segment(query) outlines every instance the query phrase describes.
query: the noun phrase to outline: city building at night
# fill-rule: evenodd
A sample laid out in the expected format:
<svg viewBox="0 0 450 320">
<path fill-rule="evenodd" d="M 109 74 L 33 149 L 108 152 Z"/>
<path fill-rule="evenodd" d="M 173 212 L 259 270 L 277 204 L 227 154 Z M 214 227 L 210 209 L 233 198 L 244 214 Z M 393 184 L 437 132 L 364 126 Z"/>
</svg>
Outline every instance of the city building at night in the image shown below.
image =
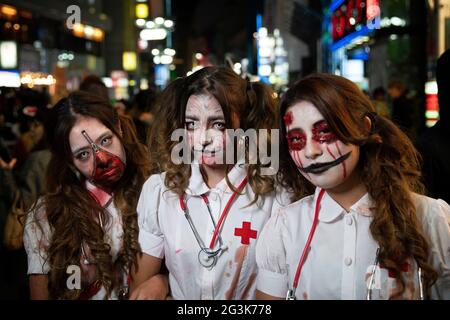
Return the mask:
<svg viewBox="0 0 450 320">
<path fill-rule="evenodd" d="M 334 1 L 325 1 L 322 41 L 322 70 L 347 77 L 359 85 L 361 89 L 371 93 L 375 88 L 382 87 L 387 88 L 391 81 L 401 81 L 408 89 L 409 94 L 417 101 L 417 111 L 420 122 L 419 127 L 429 126 L 433 124 L 438 117 L 435 102 L 434 66 L 437 58 L 448 46 L 449 30 L 448 26 L 450 14 L 448 1 L 421 1 L 399 0 L 394 1 L 374 0 L 338 0 Z"/>
<path fill-rule="evenodd" d="M 50 94 L 56 98 L 71 90 L 77 88 L 82 78 L 88 74 L 95 74 L 101 76 L 105 73 L 104 42 L 106 33 L 110 30 L 111 22 L 108 16 L 101 11 L 102 1 L 88 1 L 73 5 L 73 1 L 26 1 L 17 0 L 13 1 L 1 1 L 0 6 L 0 26 L 3 60 L 1 67 L 3 71 L 20 75 L 21 84 L 31 87 L 47 87 Z"/>
</svg>

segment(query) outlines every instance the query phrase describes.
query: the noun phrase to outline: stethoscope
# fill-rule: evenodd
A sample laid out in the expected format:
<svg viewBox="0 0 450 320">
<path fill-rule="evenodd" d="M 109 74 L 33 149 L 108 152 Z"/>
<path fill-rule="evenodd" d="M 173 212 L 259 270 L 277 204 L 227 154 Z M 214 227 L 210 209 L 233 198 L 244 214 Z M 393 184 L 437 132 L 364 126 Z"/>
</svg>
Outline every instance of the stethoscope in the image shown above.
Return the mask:
<svg viewBox="0 0 450 320">
<path fill-rule="evenodd" d="M 372 300 L 372 292 L 374 287 L 375 279 L 375 274 L 377 270 L 377 267 L 379 267 L 379 255 L 380 249 L 378 246 L 376 253 L 376 255 L 372 270 L 371 269 L 371 274 L 369 282 L 368 287 L 366 298 L 366 300 Z M 423 285 L 422 269 L 419 265 L 418 267 L 417 274 L 418 278 L 419 290 L 419 300 L 425 300 L 424 288 Z"/>
<path fill-rule="evenodd" d="M 210 269 L 216 265 L 218 258 L 228 247 L 224 244 L 220 233 L 220 229 L 234 199 L 241 191 L 247 182 L 247 176 L 232 194 L 220 216 L 217 225 L 214 219 L 209 203 L 208 197 L 205 195 L 201 196 L 207 207 L 209 215 L 214 227 L 214 232 L 209 247 L 206 246 L 199 234 L 188 211 L 184 198 L 184 194 L 179 198 L 180 206 L 200 248 L 198 255 L 198 262 L 204 267 Z M 218 240 L 220 246 L 218 249 L 214 249 L 216 242 Z"/>
<path fill-rule="evenodd" d="M 322 199 L 326 189 L 320 189 L 315 205 L 315 210 L 313 223 L 310 231 L 298 265 L 294 279 L 292 288 L 288 289 L 286 296 L 286 300 L 296 300 L 295 294 L 297 289 L 301 271 L 305 262 L 308 253 L 310 249 L 311 242 L 312 240 L 318 223 L 319 211 L 320 210 L 319 205 Z M 380 248 L 378 248 L 376 252 L 376 256 L 371 275 L 369 282 L 366 298 L 368 300 L 372 300 L 372 292 L 374 287 L 375 273 L 379 264 L 379 254 Z M 419 296 L 420 300 L 424 300 L 424 291 L 422 279 L 422 270 L 419 266 L 418 268 Z"/>
</svg>

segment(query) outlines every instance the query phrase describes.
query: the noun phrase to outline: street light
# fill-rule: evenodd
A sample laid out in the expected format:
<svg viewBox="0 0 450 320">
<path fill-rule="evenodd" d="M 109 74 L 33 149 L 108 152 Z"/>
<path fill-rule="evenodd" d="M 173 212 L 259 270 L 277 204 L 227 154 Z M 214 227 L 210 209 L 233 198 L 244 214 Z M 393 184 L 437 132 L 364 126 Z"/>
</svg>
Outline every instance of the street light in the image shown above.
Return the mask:
<svg viewBox="0 0 450 320">
<path fill-rule="evenodd" d="M 158 29 L 143 29 L 140 33 L 140 37 L 141 39 L 149 41 L 154 40 L 162 40 L 166 38 L 167 36 L 167 32 L 166 30 L 161 28 L 156 28 Z"/>
<path fill-rule="evenodd" d="M 172 20 L 165 20 L 163 24 L 164 24 L 165 27 L 170 29 L 171 28 L 173 27 L 174 23 Z"/>
<path fill-rule="evenodd" d="M 159 25 L 160 25 L 164 24 L 165 20 L 165 19 L 161 17 L 158 17 L 154 19 L 154 22 Z"/>
<path fill-rule="evenodd" d="M 177 53 L 176 52 L 175 50 L 170 48 L 166 48 L 165 50 L 164 48 L 164 54 L 171 56 L 173 56 Z"/>
<path fill-rule="evenodd" d="M 137 19 L 136 21 L 136 25 L 140 27 L 143 27 L 146 23 L 145 19 Z"/>
</svg>

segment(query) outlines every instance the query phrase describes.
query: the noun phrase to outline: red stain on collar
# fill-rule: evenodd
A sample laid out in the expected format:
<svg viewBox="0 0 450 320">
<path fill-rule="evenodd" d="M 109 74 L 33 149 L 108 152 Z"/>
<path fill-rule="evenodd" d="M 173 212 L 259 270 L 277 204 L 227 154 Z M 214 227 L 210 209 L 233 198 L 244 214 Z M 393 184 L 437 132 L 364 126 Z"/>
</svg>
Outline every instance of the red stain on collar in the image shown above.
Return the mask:
<svg viewBox="0 0 450 320">
<path fill-rule="evenodd" d="M 88 182 L 86 182 L 86 187 L 89 192 L 97 202 L 98 203 L 103 207 L 105 207 L 110 201 L 112 197 L 113 196 L 102 189 Z"/>
</svg>

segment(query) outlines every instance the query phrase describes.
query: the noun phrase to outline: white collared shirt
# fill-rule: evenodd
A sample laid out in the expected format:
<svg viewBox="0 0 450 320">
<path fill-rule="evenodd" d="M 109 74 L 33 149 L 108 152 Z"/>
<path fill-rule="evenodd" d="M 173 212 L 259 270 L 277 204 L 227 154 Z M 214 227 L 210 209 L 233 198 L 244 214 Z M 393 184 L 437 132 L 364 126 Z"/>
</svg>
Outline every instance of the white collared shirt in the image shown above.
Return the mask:
<svg viewBox="0 0 450 320">
<path fill-rule="evenodd" d="M 303 267 L 296 292 L 296 299 L 365 299 L 369 282 L 375 262 L 378 245 L 372 237 L 369 228 L 372 218 L 371 209 L 371 199 L 367 193 L 347 212 L 325 192 L 320 205 L 319 221 L 311 243 L 311 247 Z M 267 223 L 258 241 L 256 257 L 259 270 L 257 284 L 257 289 L 272 296 L 285 297 L 288 290 L 292 287 L 299 260 L 307 240 L 313 222 L 315 203 L 320 189 L 316 189 L 315 195 L 309 196 L 280 209 Z M 432 299 L 450 299 L 450 206 L 442 200 L 436 200 L 421 195 L 413 194 L 419 221 L 430 244 L 430 262 L 440 275 L 432 290 Z M 377 266 L 375 270 L 372 294 L 372 299 L 390 299 L 397 290 L 397 280 L 390 276 L 388 270 Z M 407 287 L 401 298 L 416 299 L 419 295 L 419 289 L 416 262 L 412 258 L 406 266 L 402 275 Z"/>
<path fill-rule="evenodd" d="M 163 258 L 169 271 L 169 280 L 172 296 L 176 299 L 254 299 L 257 269 L 255 259 L 255 244 L 263 227 L 273 212 L 283 205 L 289 203 L 287 194 L 280 192 L 259 197 L 258 203 L 248 206 L 253 200 L 255 195 L 248 182 L 239 196 L 235 198 L 222 225 L 220 235 L 227 248 L 219 257 L 215 266 L 209 269 L 200 265 L 198 258 L 200 248 L 181 207 L 179 197 L 164 185 L 165 173 L 150 176 L 144 185 L 138 205 L 138 218 L 140 230 L 139 241 L 143 252 L 154 257 Z M 216 187 L 210 188 L 205 184 L 198 165 L 192 164 L 191 175 L 184 199 L 189 213 L 198 232 L 205 245 L 209 246 L 214 230 L 213 224 L 201 195 L 207 195 L 212 214 L 216 223 L 233 192 L 228 186 L 224 178 Z M 248 173 L 243 165 L 235 165 L 228 174 L 229 180 L 236 189 Z M 240 236 L 242 233 L 248 237 Z"/>
<path fill-rule="evenodd" d="M 47 253 L 52 235 L 52 232 L 46 216 L 44 208 L 38 211 L 29 211 L 24 229 L 24 246 L 26 250 L 28 259 L 28 275 L 37 274 L 48 274 L 50 270 Z M 122 247 L 123 243 L 123 230 L 122 219 L 115 206 L 114 201 L 110 201 L 105 209 L 109 215 L 109 223 L 104 227 L 105 233 L 105 242 L 111 246 L 110 253 L 112 257 L 112 262 L 116 261 L 118 254 Z M 106 291 L 103 286 L 95 295 L 90 298 L 90 300 L 103 300 L 106 295 Z M 113 290 L 109 299 L 114 300 L 119 299 L 115 290 Z M 83 261 L 82 256 L 79 261 Z"/>
</svg>

